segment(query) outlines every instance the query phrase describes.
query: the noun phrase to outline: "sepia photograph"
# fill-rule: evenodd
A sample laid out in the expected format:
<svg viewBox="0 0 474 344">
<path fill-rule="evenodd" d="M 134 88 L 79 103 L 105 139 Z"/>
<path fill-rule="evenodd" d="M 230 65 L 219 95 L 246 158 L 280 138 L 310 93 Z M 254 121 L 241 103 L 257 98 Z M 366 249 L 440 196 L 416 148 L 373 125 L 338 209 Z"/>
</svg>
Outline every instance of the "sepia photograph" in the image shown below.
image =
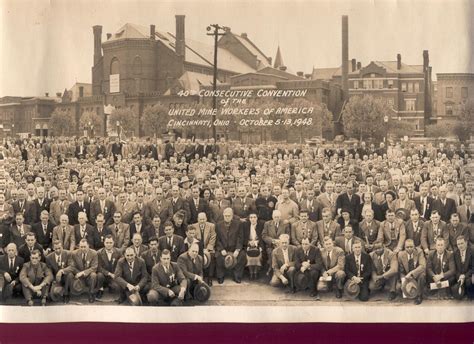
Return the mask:
<svg viewBox="0 0 474 344">
<path fill-rule="evenodd" d="M 473 322 L 474 275 L 474 67 L 473 1 L 385 0 L 144 1 L 0 0 L 0 322 L 58 322 L 83 321 L 165 322 Z"/>
</svg>

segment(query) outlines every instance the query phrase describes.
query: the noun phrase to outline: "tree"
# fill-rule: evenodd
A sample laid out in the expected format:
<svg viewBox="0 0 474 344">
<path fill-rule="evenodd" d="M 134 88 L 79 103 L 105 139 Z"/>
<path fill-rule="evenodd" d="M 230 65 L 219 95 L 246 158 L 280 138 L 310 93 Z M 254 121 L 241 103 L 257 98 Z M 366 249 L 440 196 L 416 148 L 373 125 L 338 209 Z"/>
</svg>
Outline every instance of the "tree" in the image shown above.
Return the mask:
<svg viewBox="0 0 474 344">
<path fill-rule="evenodd" d="M 49 127 L 51 128 L 54 135 L 57 136 L 71 136 L 75 134 L 76 130 L 76 120 L 74 114 L 68 111 L 60 111 L 59 109 L 55 109 L 51 115 Z"/>
<path fill-rule="evenodd" d="M 333 115 L 327 108 L 326 104 L 321 104 L 313 100 L 309 100 L 305 98 L 295 98 L 291 104 L 291 107 L 302 109 L 303 108 L 313 108 L 312 114 L 302 115 L 291 115 L 290 118 L 297 119 L 311 119 L 311 121 L 302 122 L 311 124 L 303 124 L 299 126 L 294 126 L 290 127 L 291 130 L 299 132 L 300 139 L 300 143 L 302 143 L 304 138 L 309 138 L 315 136 L 321 136 L 322 138 L 324 132 L 333 129 Z"/>
<path fill-rule="evenodd" d="M 474 123 L 474 103 L 470 102 L 461 108 L 458 121 L 455 124 L 453 128 L 453 133 L 458 137 L 460 141 L 468 141 L 473 132 L 472 127 L 473 129 Z"/>
<path fill-rule="evenodd" d="M 393 111 L 389 105 L 384 101 L 380 99 L 377 99 L 370 95 L 364 95 L 363 97 L 357 96 L 351 97 L 345 106 L 342 115 L 342 120 L 346 136 L 359 138 L 361 141 L 370 138 L 380 140 L 382 140 L 386 133 L 387 129 L 384 122 L 384 116 L 392 117 Z"/>
<path fill-rule="evenodd" d="M 162 134 L 164 132 L 168 129 L 167 125 L 169 120 L 168 110 L 162 103 L 158 103 L 148 108 L 143 112 L 141 123 L 142 129 L 145 134 L 151 136 Z"/>
<path fill-rule="evenodd" d="M 451 122 L 442 122 L 444 123 L 439 123 L 427 125 L 425 128 L 425 133 L 427 137 L 439 138 L 446 137 L 451 137 L 457 134 L 454 133 L 455 124 Z"/>
<path fill-rule="evenodd" d="M 138 116 L 133 110 L 126 108 L 122 108 L 118 109 L 114 109 L 111 114 L 109 119 L 111 126 L 115 127 L 118 121 L 120 126 L 123 130 L 131 132 L 135 132 L 138 127 Z"/>
<path fill-rule="evenodd" d="M 95 113 L 97 112 L 89 111 L 85 111 L 82 115 L 79 121 L 79 128 L 82 130 L 93 130 L 94 133 L 102 133 L 103 131 L 103 121 L 100 116 Z"/>
</svg>

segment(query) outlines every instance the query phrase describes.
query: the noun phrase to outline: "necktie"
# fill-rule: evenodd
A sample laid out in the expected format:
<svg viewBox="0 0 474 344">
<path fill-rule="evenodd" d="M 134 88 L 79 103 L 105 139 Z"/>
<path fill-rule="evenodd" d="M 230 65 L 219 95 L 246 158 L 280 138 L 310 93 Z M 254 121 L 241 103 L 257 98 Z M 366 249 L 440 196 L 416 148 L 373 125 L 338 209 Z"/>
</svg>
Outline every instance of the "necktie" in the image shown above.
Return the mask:
<svg viewBox="0 0 474 344">
<path fill-rule="evenodd" d="M 24 232 L 23 226 L 21 226 L 20 229 L 20 235 L 23 237 L 25 233 Z"/>
<path fill-rule="evenodd" d="M 47 225 L 44 225 L 43 223 L 43 231 L 45 235 L 47 231 Z"/>
<path fill-rule="evenodd" d="M 82 203 L 83 202 L 79 203 L 79 207 L 82 208 L 83 208 L 83 204 Z"/>
<path fill-rule="evenodd" d="M 13 271 L 14 267 L 14 260 L 12 257 L 10 260 L 10 271 Z"/>
<path fill-rule="evenodd" d="M 168 243 L 168 246 L 171 247 L 171 237 L 168 237 L 167 239 Z"/>
<path fill-rule="evenodd" d="M 81 226 L 81 237 L 83 238 L 85 235 L 85 230 L 84 226 Z"/>
<path fill-rule="evenodd" d="M 360 269 L 360 262 L 359 258 L 356 258 L 356 261 L 357 273 L 359 277 L 361 272 Z"/>
<path fill-rule="evenodd" d="M 408 268 L 409 272 L 413 270 L 414 270 L 414 262 L 413 255 L 409 255 L 408 264 Z"/>
<path fill-rule="evenodd" d="M 442 256 L 438 255 L 439 272 L 441 275 L 442 271 Z"/>
<path fill-rule="evenodd" d="M 61 256 L 59 255 L 57 255 L 57 266 L 60 267 L 61 265 Z"/>
<path fill-rule="evenodd" d="M 331 260 L 330 253 L 328 250 L 326 261 L 327 261 L 327 269 L 329 269 L 331 264 Z"/>
<path fill-rule="evenodd" d="M 384 269 L 383 262 L 381 254 L 380 256 L 378 256 L 379 263 L 382 268 L 382 272 L 384 272 Z"/>
<path fill-rule="evenodd" d="M 463 252 L 461 252 L 461 261 L 464 265 L 465 259 L 465 251 Z"/>
<path fill-rule="evenodd" d="M 129 263 L 130 273 L 133 274 L 133 263 L 131 263 L 133 262 Z"/>
<path fill-rule="evenodd" d="M 346 242 L 345 246 L 346 252 L 346 253 L 350 253 L 350 240 L 346 239 L 345 238 Z"/>
<path fill-rule="evenodd" d="M 84 252 L 82 255 L 82 262 L 85 269 L 86 266 L 86 255 Z"/>
<path fill-rule="evenodd" d="M 467 222 L 470 223 L 471 216 L 471 212 L 469 208 L 467 208 L 467 214 L 466 212 L 467 218 Z"/>
</svg>

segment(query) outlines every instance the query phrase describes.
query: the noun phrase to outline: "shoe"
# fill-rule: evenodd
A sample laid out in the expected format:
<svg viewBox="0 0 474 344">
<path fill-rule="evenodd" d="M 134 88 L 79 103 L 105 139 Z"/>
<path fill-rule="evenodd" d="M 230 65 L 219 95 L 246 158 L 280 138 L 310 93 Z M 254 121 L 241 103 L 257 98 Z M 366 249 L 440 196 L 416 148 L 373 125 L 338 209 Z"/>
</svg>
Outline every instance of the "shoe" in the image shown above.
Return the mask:
<svg viewBox="0 0 474 344">
<path fill-rule="evenodd" d="M 235 279 L 234 277 L 234 281 L 239 284 L 241 283 L 241 279 L 236 277 Z"/>
<path fill-rule="evenodd" d="M 27 303 L 28 306 L 33 306 L 34 304 L 33 300 L 28 300 Z"/>
<path fill-rule="evenodd" d="M 104 291 L 103 290 L 99 290 L 96 295 L 97 300 L 98 299 L 101 299 L 103 295 Z"/>
<path fill-rule="evenodd" d="M 126 302 L 126 299 L 122 298 L 117 298 L 119 299 L 116 299 L 113 301 L 119 304 L 122 304 Z"/>
<path fill-rule="evenodd" d="M 218 282 L 219 284 L 223 284 L 224 282 L 224 278 L 218 278 Z"/>
<path fill-rule="evenodd" d="M 47 300 L 46 298 L 42 298 L 41 303 L 42 306 L 46 306 Z"/>
<path fill-rule="evenodd" d="M 89 294 L 89 298 L 88 299 L 89 303 L 93 303 L 95 302 L 95 298 L 94 294 Z"/>
<path fill-rule="evenodd" d="M 63 298 L 63 302 L 64 304 L 68 304 L 70 301 L 70 296 L 68 295 L 64 295 Z"/>
<path fill-rule="evenodd" d="M 212 278 L 208 278 L 206 281 L 206 283 L 209 284 L 207 285 L 211 287 L 213 283 L 212 280 Z"/>
<path fill-rule="evenodd" d="M 314 291 L 313 290 L 310 294 L 311 297 L 317 297 L 319 295 L 318 292 Z"/>
<path fill-rule="evenodd" d="M 415 301 L 414 302 L 415 305 L 420 305 L 422 302 L 422 298 L 421 297 L 417 297 Z"/>
<path fill-rule="evenodd" d="M 342 299 L 342 291 L 340 289 L 336 289 L 336 298 L 340 299 L 341 297 Z"/>
<path fill-rule="evenodd" d="M 389 301 L 391 301 L 395 300 L 397 296 L 395 292 L 390 292 L 389 295 Z"/>
</svg>

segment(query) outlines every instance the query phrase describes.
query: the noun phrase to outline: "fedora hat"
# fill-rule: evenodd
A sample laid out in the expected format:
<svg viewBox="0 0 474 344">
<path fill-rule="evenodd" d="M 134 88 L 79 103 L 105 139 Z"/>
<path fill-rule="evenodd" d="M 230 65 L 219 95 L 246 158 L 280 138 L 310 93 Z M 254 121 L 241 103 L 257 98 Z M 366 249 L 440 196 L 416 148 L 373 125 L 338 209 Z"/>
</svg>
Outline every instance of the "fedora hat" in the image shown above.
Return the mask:
<svg viewBox="0 0 474 344">
<path fill-rule="evenodd" d="M 461 301 L 465 294 L 465 290 L 464 283 L 463 284 L 455 283 L 451 288 L 452 294 L 454 298 Z"/>
<path fill-rule="evenodd" d="M 414 299 L 418 296 L 419 296 L 420 291 L 419 286 L 416 280 L 415 279 L 405 278 L 402 284 L 402 290 L 404 295 L 409 299 Z"/>
<path fill-rule="evenodd" d="M 205 269 L 209 267 L 211 262 L 211 254 L 208 252 L 204 252 L 203 257 L 203 269 Z"/>
<path fill-rule="evenodd" d="M 190 182 L 190 178 L 189 180 L 188 176 L 183 176 L 180 181 L 179 184 L 183 184 L 187 182 Z"/>
<path fill-rule="evenodd" d="M 139 293 L 132 293 L 128 296 L 128 300 L 130 304 L 130 305 L 135 306 L 140 306 L 142 305 L 142 301 L 141 297 Z"/>
<path fill-rule="evenodd" d="M 74 279 L 71 286 L 71 294 L 77 296 L 82 294 L 85 290 L 85 285 L 82 279 L 78 278 L 79 279 Z"/>
<path fill-rule="evenodd" d="M 205 283 L 203 282 L 204 283 L 199 283 L 194 287 L 193 296 L 194 294 L 194 299 L 200 302 L 205 302 L 209 299 L 211 294 L 211 290 L 209 286 Z"/>
<path fill-rule="evenodd" d="M 233 255 L 229 253 L 225 258 L 224 264 L 226 269 L 230 269 L 234 268 L 236 264 L 236 260 Z"/>
<path fill-rule="evenodd" d="M 295 279 L 295 286 L 297 289 L 298 290 L 306 290 L 309 286 L 309 280 L 305 273 L 303 273 L 300 271 L 296 274 Z"/>
<path fill-rule="evenodd" d="M 64 289 L 62 286 L 55 282 L 53 282 L 50 292 L 50 297 L 53 302 L 58 302 L 62 300 L 64 293 Z"/>
<path fill-rule="evenodd" d="M 350 280 L 348 280 L 345 284 L 344 289 L 344 293 L 348 298 L 353 299 L 353 300 L 357 298 L 360 292 L 360 286 L 356 283 Z"/>
</svg>

